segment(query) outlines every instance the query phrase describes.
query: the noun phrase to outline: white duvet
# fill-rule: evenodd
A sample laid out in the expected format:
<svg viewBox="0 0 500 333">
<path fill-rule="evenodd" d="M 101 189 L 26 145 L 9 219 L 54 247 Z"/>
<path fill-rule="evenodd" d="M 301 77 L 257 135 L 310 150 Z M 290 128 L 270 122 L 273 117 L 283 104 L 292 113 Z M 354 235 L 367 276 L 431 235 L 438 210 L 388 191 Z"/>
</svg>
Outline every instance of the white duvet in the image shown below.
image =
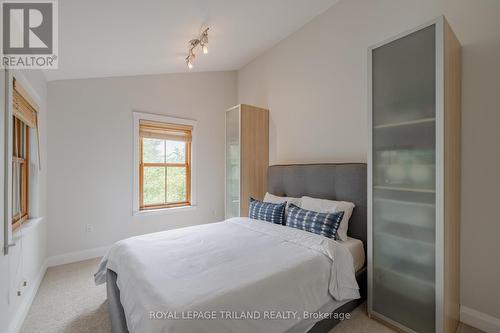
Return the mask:
<svg viewBox="0 0 500 333">
<path fill-rule="evenodd" d="M 303 319 L 304 311 L 313 312 L 332 300 L 341 301 L 359 298 L 358 286 L 356 281 L 352 256 L 348 249 L 332 239 L 292 228 L 245 218 L 234 218 L 222 222 L 166 231 L 130 238 L 116 243 L 102 261 L 96 276 L 96 284 L 104 283 L 106 269 L 110 269 L 117 273 L 117 282 L 129 332 L 177 332 L 181 333 L 208 332 L 283 332 L 291 328 Z M 201 316 L 205 318 L 189 319 Z"/>
</svg>

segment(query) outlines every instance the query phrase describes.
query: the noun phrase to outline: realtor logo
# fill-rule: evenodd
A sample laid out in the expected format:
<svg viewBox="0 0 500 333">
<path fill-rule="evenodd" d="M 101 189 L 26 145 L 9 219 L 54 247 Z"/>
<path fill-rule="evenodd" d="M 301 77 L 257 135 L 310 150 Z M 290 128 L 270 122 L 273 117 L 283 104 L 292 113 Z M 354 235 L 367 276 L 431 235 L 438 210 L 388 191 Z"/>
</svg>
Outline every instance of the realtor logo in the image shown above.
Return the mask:
<svg viewBox="0 0 500 333">
<path fill-rule="evenodd" d="M 1 62 L 0 67 L 6 68 L 25 69 L 52 69 L 57 68 L 57 4 L 56 0 L 37 1 L 13 1 L 1 0 L 1 7 L 2 28 L 1 39 Z"/>
</svg>

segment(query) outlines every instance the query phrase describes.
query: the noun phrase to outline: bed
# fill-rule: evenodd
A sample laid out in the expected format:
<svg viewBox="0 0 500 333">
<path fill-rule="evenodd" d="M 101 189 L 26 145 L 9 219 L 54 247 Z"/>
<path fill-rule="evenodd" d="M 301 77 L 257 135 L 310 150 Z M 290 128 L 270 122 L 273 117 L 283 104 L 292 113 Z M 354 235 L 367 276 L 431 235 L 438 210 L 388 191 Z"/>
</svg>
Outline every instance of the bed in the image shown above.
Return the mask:
<svg viewBox="0 0 500 333">
<path fill-rule="evenodd" d="M 268 167 L 268 192 L 279 196 L 300 197 L 304 195 L 319 198 L 350 201 L 356 204 L 349 226 L 349 240 L 345 242 L 326 241 L 324 237 L 287 227 L 245 218 L 236 218 L 220 222 L 135 237 L 117 243 L 103 260 L 95 282 L 106 281 L 109 307 L 113 332 L 259 332 L 326 332 L 363 301 L 366 296 L 366 200 L 366 164 L 315 164 L 311 165 L 281 165 Z M 320 314 L 330 314 L 325 320 Z"/>
</svg>

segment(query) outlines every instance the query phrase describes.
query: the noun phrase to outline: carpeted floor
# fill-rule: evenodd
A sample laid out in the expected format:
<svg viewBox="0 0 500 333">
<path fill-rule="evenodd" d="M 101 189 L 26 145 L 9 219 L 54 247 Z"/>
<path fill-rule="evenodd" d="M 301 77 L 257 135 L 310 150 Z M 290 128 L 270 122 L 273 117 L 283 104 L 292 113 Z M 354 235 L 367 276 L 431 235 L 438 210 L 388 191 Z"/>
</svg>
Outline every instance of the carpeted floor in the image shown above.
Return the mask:
<svg viewBox="0 0 500 333">
<path fill-rule="evenodd" d="M 84 261 L 51 268 L 47 271 L 21 330 L 22 333 L 57 333 L 61 332 L 68 333 L 98 333 L 111 332 L 107 306 L 105 285 L 95 286 L 93 279 L 93 274 L 100 259 L 92 259 Z M 368 318 L 366 314 L 366 306 L 362 305 L 353 311 L 351 318 L 337 325 L 330 333 L 354 332 L 367 333 L 389 333 L 394 332 L 385 326 Z M 480 331 L 465 325 L 461 325 L 457 333 L 480 333 Z"/>
<path fill-rule="evenodd" d="M 54 333 L 58 332 L 87 333 L 111 332 L 111 326 L 108 314 L 105 285 L 95 286 L 93 279 L 93 274 L 98 264 L 100 259 L 92 259 L 48 269 L 21 330 L 24 333 Z"/>
</svg>

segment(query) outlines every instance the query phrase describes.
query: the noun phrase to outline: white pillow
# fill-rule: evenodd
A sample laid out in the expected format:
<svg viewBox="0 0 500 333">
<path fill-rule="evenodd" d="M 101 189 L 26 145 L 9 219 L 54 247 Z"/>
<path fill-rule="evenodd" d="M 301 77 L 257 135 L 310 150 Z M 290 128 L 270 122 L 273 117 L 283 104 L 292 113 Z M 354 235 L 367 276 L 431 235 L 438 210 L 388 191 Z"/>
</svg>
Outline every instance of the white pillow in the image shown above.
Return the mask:
<svg viewBox="0 0 500 333">
<path fill-rule="evenodd" d="M 337 232 L 339 239 L 343 241 L 347 240 L 348 223 L 355 205 L 353 203 L 344 201 L 337 201 L 322 199 L 313 198 L 305 196 L 301 197 L 301 208 L 321 213 L 333 213 L 343 211 L 344 214 Z"/>
<path fill-rule="evenodd" d="M 267 192 L 266 193 L 264 197 L 264 202 L 273 203 L 282 203 L 286 201 L 287 202 L 286 209 L 288 209 L 289 204 L 293 204 L 299 207 L 301 206 L 301 198 L 288 197 L 284 197 L 276 196 Z"/>
</svg>

